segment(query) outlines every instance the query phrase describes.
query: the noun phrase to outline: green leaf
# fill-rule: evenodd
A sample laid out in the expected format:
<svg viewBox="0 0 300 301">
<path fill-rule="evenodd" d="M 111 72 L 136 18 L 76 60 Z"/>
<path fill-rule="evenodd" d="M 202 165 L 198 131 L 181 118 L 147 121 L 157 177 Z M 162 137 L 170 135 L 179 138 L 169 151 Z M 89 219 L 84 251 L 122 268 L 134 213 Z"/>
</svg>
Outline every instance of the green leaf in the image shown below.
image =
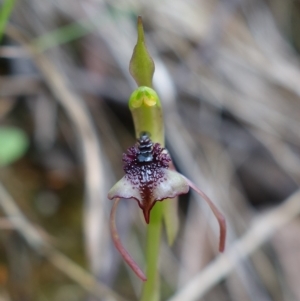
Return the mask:
<svg viewBox="0 0 300 301">
<path fill-rule="evenodd" d="M 0 130 L 0 166 L 4 166 L 10 164 L 18 159 L 23 156 L 28 147 L 29 143 L 28 139 L 25 133 L 21 130 L 16 128 L 10 127 L 2 127 Z"/>
<path fill-rule="evenodd" d="M 15 0 L 6 0 L 2 5 L 0 11 L 0 41 L 1 41 L 3 34 L 5 30 L 6 25 L 11 14 L 15 4 Z"/>
<path fill-rule="evenodd" d="M 42 52 L 50 48 L 67 43 L 80 38 L 95 30 L 96 27 L 95 22 L 99 22 L 100 15 L 97 15 L 97 19 L 91 18 L 87 18 L 73 22 L 67 25 L 58 28 L 48 32 L 34 39 L 31 43 L 41 52 Z"/>
<path fill-rule="evenodd" d="M 152 59 L 147 50 L 144 38 L 144 33 L 142 19 L 139 15 L 137 24 L 138 34 L 137 43 L 134 49 L 132 57 L 130 63 L 129 69 L 132 76 L 135 80 L 138 86 L 143 86 L 152 87 L 152 80 L 155 68 L 154 63 Z"/>
</svg>

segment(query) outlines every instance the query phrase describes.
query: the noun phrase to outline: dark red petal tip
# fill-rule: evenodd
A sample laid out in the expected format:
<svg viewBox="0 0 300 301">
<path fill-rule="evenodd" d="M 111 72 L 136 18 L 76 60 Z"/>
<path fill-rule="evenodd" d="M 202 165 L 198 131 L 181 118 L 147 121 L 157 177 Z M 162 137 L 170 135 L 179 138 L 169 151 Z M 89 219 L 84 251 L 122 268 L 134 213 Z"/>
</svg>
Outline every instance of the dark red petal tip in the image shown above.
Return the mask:
<svg viewBox="0 0 300 301">
<path fill-rule="evenodd" d="M 141 269 L 139 267 L 125 248 L 122 243 L 119 237 L 117 230 L 115 220 L 116 210 L 120 199 L 116 198 L 111 211 L 110 220 L 110 228 L 113 241 L 116 248 L 119 252 L 123 258 L 124 260 L 130 267 L 133 271 L 142 281 L 146 281 L 147 279 L 145 275 Z"/>
<path fill-rule="evenodd" d="M 149 224 L 150 220 L 150 211 L 148 210 L 143 210 L 144 217 L 147 224 Z"/>
<path fill-rule="evenodd" d="M 185 177 L 186 180 L 190 187 L 198 193 L 206 202 L 209 206 L 216 218 L 219 224 L 220 232 L 219 251 L 222 252 L 224 251 L 225 247 L 226 238 L 226 234 L 227 230 L 225 217 L 223 215 L 212 201 L 203 191 L 196 187 L 196 185 L 190 181 L 190 180 Z"/>
</svg>

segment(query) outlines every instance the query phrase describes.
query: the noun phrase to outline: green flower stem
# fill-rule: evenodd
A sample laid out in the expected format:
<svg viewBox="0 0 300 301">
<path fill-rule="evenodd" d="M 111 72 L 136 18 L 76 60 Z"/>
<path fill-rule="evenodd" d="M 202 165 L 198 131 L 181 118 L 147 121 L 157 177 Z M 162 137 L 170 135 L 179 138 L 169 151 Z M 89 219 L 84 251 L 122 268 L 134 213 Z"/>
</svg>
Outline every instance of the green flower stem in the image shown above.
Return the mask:
<svg viewBox="0 0 300 301">
<path fill-rule="evenodd" d="M 142 294 L 141 301 L 160 301 L 160 285 L 158 269 L 159 255 L 162 225 L 162 220 L 164 207 L 163 203 L 159 202 L 152 208 L 150 222 L 147 229 L 146 262 L 147 263 L 146 272 L 147 281 L 144 282 Z"/>
<path fill-rule="evenodd" d="M 138 138 L 141 132 L 147 132 L 150 134 L 152 142 L 157 142 L 164 146 L 164 129 L 162 116 L 161 103 L 155 91 L 147 87 L 140 87 L 134 91 L 129 100 L 129 107 L 133 117 L 135 128 L 136 137 Z M 160 295 L 158 267 L 159 257 L 159 249 L 161 237 L 162 221 L 165 205 L 163 202 L 157 202 L 151 211 L 150 222 L 147 228 L 146 257 L 146 274 L 147 280 L 144 284 L 142 294 L 141 301 L 158 301 Z"/>
</svg>

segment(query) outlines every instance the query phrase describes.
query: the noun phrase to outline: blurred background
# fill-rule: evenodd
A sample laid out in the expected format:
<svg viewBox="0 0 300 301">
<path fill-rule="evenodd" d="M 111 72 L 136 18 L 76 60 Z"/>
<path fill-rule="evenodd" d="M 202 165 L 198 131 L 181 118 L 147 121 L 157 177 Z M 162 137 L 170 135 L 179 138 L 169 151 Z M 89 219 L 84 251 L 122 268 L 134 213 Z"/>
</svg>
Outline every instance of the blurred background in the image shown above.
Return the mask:
<svg viewBox="0 0 300 301">
<path fill-rule="evenodd" d="M 299 58 L 300 2 L 296 0 L 166 0 L 162 1 L 112 0 L 34 0 L 2 1 L 1 23 L 9 17 L 0 47 L 0 300 L 80 301 L 89 299 L 92 294 L 96 300 L 138 300 L 142 284 L 122 261 L 113 246 L 109 235 L 108 222 L 111 203 L 106 196 L 109 189 L 123 174 L 121 158 L 124 151 L 135 143 L 133 124 L 127 104 L 130 95 L 136 86 L 128 71 L 129 62 L 136 39 L 136 21 L 138 14 L 143 17 L 147 45 L 156 65 L 154 84 L 163 104 L 167 146 L 178 170 L 192 180 L 213 199 L 227 218 L 228 228 L 226 268 L 223 261 L 212 261 L 218 254 L 218 225 L 204 202 L 192 193 L 180 198 L 178 211 L 180 222 L 178 237 L 170 249 L 163 234 L 160 267 L 162 300 L 275 301 L 300 300 L 300 222 L 298 217 L 300 200 L 298 189 L 300 181 L 300 71 Z M 143 266 L 146 227 L 136 201 L 122 201 L 118 211 L 118 226 L 122 239 L 134 257 Z M 197 293 L 190 297 L 189 285 L 193 279 L 208 280 L 196 282 Z M 12 16 L 2 12 L 11 4 Z M 175 299 L 180 292 L 186 295 Z"/>
</svg>

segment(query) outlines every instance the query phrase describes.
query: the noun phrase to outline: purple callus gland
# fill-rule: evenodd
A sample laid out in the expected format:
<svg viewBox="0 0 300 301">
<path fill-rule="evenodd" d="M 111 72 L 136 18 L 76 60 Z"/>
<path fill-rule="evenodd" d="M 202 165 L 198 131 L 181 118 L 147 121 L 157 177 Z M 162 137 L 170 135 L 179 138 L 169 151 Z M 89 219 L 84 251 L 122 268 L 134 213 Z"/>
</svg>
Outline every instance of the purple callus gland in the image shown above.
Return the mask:
<svg viewBox="0 0 300 301">
<path fill-rule="evenodd" d="M 190 188 L 183 177 L 175 171 L 169 170 L 170 157 L 166 150 L 157 143 L 153 144 L 149 137 L 146 133 L 142 133 L 136 145 L 128 149 L 126 153 L 123 156 L 124 169 L 125 175 L 109 192 L 108 197 L 111 199 L 118 197 L 127 199 L 132 198 L 136 200 L 143 211 L 146 222 L 149 223 L 150 217 L 150 212 L 156 201 L 161 201 L 167 198 L 173 198 L 178 195 L 187 193 Z"/>
</svg>

